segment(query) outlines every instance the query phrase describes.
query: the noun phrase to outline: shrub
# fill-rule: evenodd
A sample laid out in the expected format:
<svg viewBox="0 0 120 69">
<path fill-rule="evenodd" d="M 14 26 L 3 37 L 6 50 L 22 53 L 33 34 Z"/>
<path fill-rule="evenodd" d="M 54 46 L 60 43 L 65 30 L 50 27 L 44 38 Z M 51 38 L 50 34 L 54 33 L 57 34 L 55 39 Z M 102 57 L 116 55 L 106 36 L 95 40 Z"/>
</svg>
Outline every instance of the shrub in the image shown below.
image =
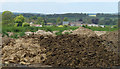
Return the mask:
<svg viewBox="0 0 120 69">
<path fill-rule="evenodd" d="M 70 27 L 68 25 L 64 25 L 64 27 Z"/>
<path fill-rule="evenodd" d="M 57 32 L 54 34 L 58 35 L 62 35 L 62 32 Z"/>
<path fill-rule="evenodd" d="M 20 32 L 19 35 L 21 37 L 25 35 L 25 32 Z"/>
<path fill-rule="evenodd" d="M 70 32 L 66 32 L 63 34 L 70 34 Z"/>
<path fill-rule="evenodd" d="M 59 25 L 58 27 L 65 27 L 63 25 Z"/>
<path fill-rule="evenodd" d="M 113 28 L 118 28 L 118 26 L 116 25 L 114 25 Z"/>
<path fill-rule="evenodd" d="M 22 27 L 26 27 L 30 26 L 30 24 L 25 22 L 25 23 L 22 24 Z"/>
<path fill-rule="evenodd" d="M 48 31 L 53 32 L 51 28 L 46 28 L 45 31 L 48 32 Z"/>
</svg>

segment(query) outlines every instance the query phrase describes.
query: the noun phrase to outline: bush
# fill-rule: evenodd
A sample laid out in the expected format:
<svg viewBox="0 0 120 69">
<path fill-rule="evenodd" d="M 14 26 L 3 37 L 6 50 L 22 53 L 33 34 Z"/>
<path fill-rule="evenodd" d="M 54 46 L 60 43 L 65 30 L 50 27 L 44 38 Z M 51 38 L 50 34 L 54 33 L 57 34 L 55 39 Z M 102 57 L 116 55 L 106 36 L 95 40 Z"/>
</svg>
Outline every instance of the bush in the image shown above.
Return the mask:
<svg viewBox="0 0 120 69">
<path fill-rule="evenodd" d="M 63 25 L 59 25 L 58 27 L 65 27 Z"/>
<path fill-rule="evenodd" d="M 70 34 L 70 32 L 66 32 L 63 34 Z"/>
<path fill-rule="evenodd" d="M 18 27 L 20 25 L 17 23 L 15 23 L 14 27 Z"/>
<path fill-rule="evenodd" d="M 21 37 L 25 35 L 25 32 L 20 32 L 19 35 Z"/>
<path fill-rule="evenodd" d="M 113 28 L 118 28 L 118 26 L 116 25 L 114 25 Z"/>
<path fill-rule="evenodd" d="M 22 27 L 26 27 L 30 26 L 30 24 L 25 22 L 25 23 L 22 24 Z"/>
<path fill-rule="evenodd" d="M 45 31 L 48 32 L 48 31 L 53 32 L 52 29 L 48 28 L 46 28 Z"/>
<path fill-rule="evenodd" d="M 62 32 L 57 32 L 54 34 L 58 35 L 62 35 Z"/>
<path fill-rule="evenodd" d="M 64 27 L 70 27 L 68 25 L 64 25 Z"/>
</svg>

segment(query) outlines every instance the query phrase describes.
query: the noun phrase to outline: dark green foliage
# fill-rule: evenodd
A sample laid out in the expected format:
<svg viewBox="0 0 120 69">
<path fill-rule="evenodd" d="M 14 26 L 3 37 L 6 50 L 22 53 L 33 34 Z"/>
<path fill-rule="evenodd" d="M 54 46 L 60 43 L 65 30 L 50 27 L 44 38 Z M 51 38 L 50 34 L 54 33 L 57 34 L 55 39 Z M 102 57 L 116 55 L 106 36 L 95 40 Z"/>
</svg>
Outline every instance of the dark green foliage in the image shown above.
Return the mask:
<svg viewBox="0 0 120 69">
<path fill-rule="evenodd" d="M 62 35 L 62 32 L 57 32 L 54 34 L 58 35 Z"/>
<path fill-rule="evenodd" d="M 112 28 L 109 26 L 103 28 L 101 27 L 85 27 L 89 29 L 90 29 L 94 31 L 114 31 L 119 29 L 117 28 Z"/>
<path fill-rule="evenodd" d="M 24 32 L 20 32 L 19 35 L 21 37 L 25 35 L 25 33 Z"/>
<path fill-rule="evenodd" d="M 4 11 L 2 14 L 2 24 L 8 26 L 14 25 L 13 24 L 13 13 L 9 11 Z"/>
<path fill-rule="evenodd" d="M 22 27 L 29 27 L 30 25 L 30 24 L 25 22 L 25 23 L 22 24 Z"/>
<path fill-rule="evenodd" d="M 60 24 L 62 21 L 60 17 L 58 17 L 56 23 L 56 25 Z"/>
<path fill-rule="evenodd" d="M 51 28 L 46 28 L 45 31 L 48 32 L 48 31 L 53 32 Z"/>
<path fill-rule="evenodd" d="M 66 32 L 63 34 L 70 34 L 70 32 Z"/>
<path fill-rule="evenodd" d="M 41 24 L 41 26 L 44 19 L 43 17 L 38 17 L 37 20 L 37 24 Z"/>
</svg>

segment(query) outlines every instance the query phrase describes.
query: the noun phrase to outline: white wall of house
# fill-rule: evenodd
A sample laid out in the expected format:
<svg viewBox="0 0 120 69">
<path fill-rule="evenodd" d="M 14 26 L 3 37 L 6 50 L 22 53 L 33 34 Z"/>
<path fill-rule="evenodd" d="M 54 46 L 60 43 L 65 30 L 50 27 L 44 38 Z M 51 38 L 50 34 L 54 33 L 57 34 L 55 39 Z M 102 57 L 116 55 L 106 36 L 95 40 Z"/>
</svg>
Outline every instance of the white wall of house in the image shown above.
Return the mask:
<svg viewBox="0 0 120 69">
<path fill-rule="evenodd" d="M 63 25 L 68 25 L 70 23 L 67 21 L 63 21 Z"/>
</svg>

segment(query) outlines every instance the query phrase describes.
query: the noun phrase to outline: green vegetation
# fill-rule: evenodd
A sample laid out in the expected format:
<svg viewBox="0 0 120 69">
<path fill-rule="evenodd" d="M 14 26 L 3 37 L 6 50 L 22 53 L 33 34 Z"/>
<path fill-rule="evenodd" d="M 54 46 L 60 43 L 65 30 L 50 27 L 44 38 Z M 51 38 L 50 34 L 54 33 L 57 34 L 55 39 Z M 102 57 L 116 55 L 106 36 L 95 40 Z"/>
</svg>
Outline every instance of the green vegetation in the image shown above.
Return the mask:
<svg viewBox="0 0 120 69">
<path fill-rule="evenodd" d="M 113 31 L 118 30 L 117 21 L 118 23 L 117 15 L 113 14 L 115 15 L 107 14 L 97 14 L 96 17 L 91 17 L 87 14 L 79 13 L 81 14 L 76 13 L 72 14 L 73 13 L 65 14 L 58 14 L 44 15 L 40 15 L 42 16 L 35 14 L 37 15 L 24 13 L 22 16 L 22 14 L 18 15 L 11 13 L 13 12 L 8 11 L 4 11 L 2 14 L 2 21 L 0 21 L 0 24 L 2 24 L 2 32 L 0 31 L 2 34 L 3 32 L 3 36 L 7 35 L 8 37 L 17 38 L 20 36 L 24 36 L 26 31 L 27 33 L 28 31 L 32 32 L 35 32 L 39 30 L 39 29 L 42 30 L 53 32 L 54 31 L 60 31 L 55 33 L 57 35 L 61 35 L 64 30 L 74 30 L 78 28 L 78 26 L 72 26 L 64 25 L 63 27 L 62 22 L 65 21 L 74 22 L 78 21 L 84 23 L 89 24 L 93 23 L 92 24 L 104 25 L 107 26 L 103 28 L 101 27 L 93 27 L 83 26 L 84 27 L 90 29 L 94 31 Z M 42 27 L 38 27 L 30 26 L 29 22 L 34 22 L 32 23 L 42 25 Z M 12 32 L 15 34 L 11 36 L 9 36 L 9 34 L 7 32 Z M 50 25 L 54 25 L 52 26 L 47 26 L 46 23 L 54 23 Z M 65 32 L 65 34 L 70 34 L 69 32 Z M 1 14 L 0 16 L 1 18 Z M 112 25 L 112 29 L 111 27 Z M 58 25 L 60 26 L 57 26 Z"/>
<path fill-rule="evenodd" d="M 57 33 L 55 33 L 59 35 L 61 33 L 65 30 L 70 30 L 68 29 L 74 30 L 78 28 L 80 28 L 75 26 L 61 27 L 63 28 L 55 26 L 51 26 L 37 27 L 30 27 L 32 26 L 26 27 L 15 27 L 11 26 L 7 27 L 9 26 L 5 26 L 3 27 L 2 28 L 3 35 L 4 33 L 6 36 L 7 32 L 10 32 L 17 33 L 17 35 L 23 36 L 24 34 L 24 32 L 30 32 L 28 31 L 33 32 L 35 32 L 39 30 L 39 29 L 42 30 L 53 32 L 54 31 L 60 31 Z M 16 35 L 15 36 L 16 38 Z M 12 35 L 12 37 L 13 37 L 13 36 Z"/>
<path fill-rule="evenodd" d="M 38 17 L 37 20 L 37 24 L 42 24 L 42 23 L 44 19 L 42 17 Z"/>
<path fill-rule="evenodd" d="M 24 16 L 22 15 L 20 15 L 14 18 L 15 23 L 18 23 L 18 26 L 22 26 L 22 24 L 25 20 Z"/>
<path fill-rule="evenodd" d="M 51 23 L 56 24 L 57 22 L 57 18 L 60 18 L 62 22 L 63 20 L 64 22 L 64 16 L 66 21 L 66 17 L 69 22 L 81 21 L 85 23 L 89 23 L 87 24 L 93 23 L 101 25 L 116 25 L 118 22 L 118 14 L 108 14 L 100 13 L 96 14 L 96 17 L 92 17 L 90 16 L 86 13 L 73 13 L 59 14 L 53 14 L 43 15 L 31 13 L 22 13 L 20 14 L 24 14 L 23 15 L 26 19 L 27 22 L 32 22 L 37 23 L 37 17 L 41 17 L 45 19 L 43 20 L 46 20 L 46 23 Z M 17 15 L 16 13 L 15 17 Z"/>
<path fill-rule="evenodd" d="M 62 22 L 60 17 L 58 17 L 56 23 L 56 25 L 61 24 L 61 22 Z"/>
<path fill-rule="evenodd" d="M 66 32 L 63 34 L 70 34 L 72 32 Z"/>
<path fill-rule="evenodd" d="M 63 21 L 69 21 L 67 17 L 64 17 Z"/>
<path fill-rule="evenodd" d="M 2 14 L 2 24 L 5 25 L 9 26 L 13 25 L 13 13 L 9 11 L 4 11 Z"/>
<path fill-rule="evenodd" d="M 22 27 L 29 27 L 30 25 L 30 24 L 25 22 L 25 23 L 22 24 Z"/>
<path fill-rule="evenodd" d="M 90 29 L 94 31 L 113 31 L 118 30 L 118 27 L 116 27 L 118 25 L 114 25 L 116 26 L 112 28 L 110 27 L 112 26 L 107 26 L 103 28 L 101 27 L 95 27 L 83 26 L 84 27 Z"/>
</svg>

